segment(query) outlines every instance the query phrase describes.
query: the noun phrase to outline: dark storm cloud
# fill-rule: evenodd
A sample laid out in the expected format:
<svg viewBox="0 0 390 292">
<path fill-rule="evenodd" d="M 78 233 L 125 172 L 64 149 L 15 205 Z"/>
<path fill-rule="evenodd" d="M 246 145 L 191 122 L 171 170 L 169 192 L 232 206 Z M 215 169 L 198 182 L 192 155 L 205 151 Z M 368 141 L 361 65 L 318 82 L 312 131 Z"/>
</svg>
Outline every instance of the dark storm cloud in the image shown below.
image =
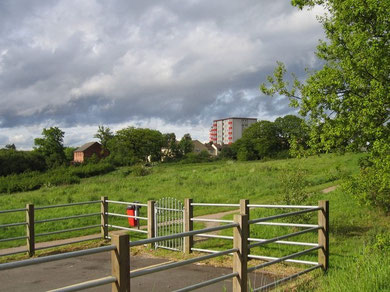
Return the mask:
<svg viewBox="0 0 390 292">
<path fill-rule="evenodd" d="M 303 76 L 303 68 L 317 66 L 313 53 L 318 39 L 322 36 L 321 27 L 317 24 L 313 13 L 301 12 L 290 6 L 289 1 L 198 1 L 104 1 L 100 0 L 72 1 L 26 1 L 0 1 L 0 127 L 9 129 L 51 123 L 67 127 L 82 125 L 111 124 L 137 120 L 160 119 L 170 124 L 208 124 L 212 119 L 236 115 L 250 116 L 269 119 L 292 112 L 286 99 L 261 96 L 258 87 L 272 71 L 277 59 L 285 62 L 289 70 Z"/>
</svg>

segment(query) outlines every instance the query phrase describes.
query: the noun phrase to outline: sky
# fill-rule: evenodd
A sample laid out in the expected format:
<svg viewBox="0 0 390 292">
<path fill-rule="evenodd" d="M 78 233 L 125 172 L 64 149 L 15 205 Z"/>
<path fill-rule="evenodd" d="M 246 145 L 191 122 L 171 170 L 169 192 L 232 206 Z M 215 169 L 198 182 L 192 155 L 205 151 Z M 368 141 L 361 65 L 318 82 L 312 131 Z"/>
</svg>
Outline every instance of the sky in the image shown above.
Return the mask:
<svg viewBox="0 0 390 292">
<path fill-rule="evenodd" d="M 272 73 L 277 61 L 284 62 L 289 72 L 295 72 L 300 79 L 305 77 L 305 68 L 315 69 L 321 66 L 314 54 L 319 39 L 324 39 L 323 30 L 315 16 L 324 13 L 318 8 L 300 11 L 285 0 L 214 0 L 115 1 L 93 0 L 43 0 L 39 1 L 23 0 L 1 0 L 0 5 L 0 147 L 13 142 L 18 149 L 31 149 L 34 145 L 34 138 L 40 137 L 43 128 L 58 127 L 65 131 L 64 145 L 69 146 L 78 146 L 93 140 L 99 124 L 107 126 L 114 131 L 130 126 L 151 128 L 166 133 L 174 132 L 179 140 L 186 132 L 203 142 L 208 141 L 209 130 L 213 120 L 232 116 L 247 117 L 273 121 L 277 117 L 296 113 L 285 97 L 267 97 L 260 92 L 259 85 L 266 81 L 266 76 Z"/>
</svg>

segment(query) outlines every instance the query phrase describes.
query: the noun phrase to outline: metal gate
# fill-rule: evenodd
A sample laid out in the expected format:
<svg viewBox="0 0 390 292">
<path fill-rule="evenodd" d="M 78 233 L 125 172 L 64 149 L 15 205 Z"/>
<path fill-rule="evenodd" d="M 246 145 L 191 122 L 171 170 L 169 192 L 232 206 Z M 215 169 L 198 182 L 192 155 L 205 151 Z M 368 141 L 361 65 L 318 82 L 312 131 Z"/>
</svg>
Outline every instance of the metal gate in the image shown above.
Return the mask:
<svg viewBox="0 0 390 292">
<path fill-rule="evenodd" d="M 155 237 L 157 237 L 179 233 L 184 232 L 184 222 L 183 218 L 184 214 L 184 207 L 183 203 L 174 198 L 168 198 L 162 198 L 155 203 Z M 177 238 L 179 239 L 174 239 L 157 242 L 155 244 L 155 248 L 163 248 L 178 251 L 184 251 L 184 238 Z"/>
</svg>

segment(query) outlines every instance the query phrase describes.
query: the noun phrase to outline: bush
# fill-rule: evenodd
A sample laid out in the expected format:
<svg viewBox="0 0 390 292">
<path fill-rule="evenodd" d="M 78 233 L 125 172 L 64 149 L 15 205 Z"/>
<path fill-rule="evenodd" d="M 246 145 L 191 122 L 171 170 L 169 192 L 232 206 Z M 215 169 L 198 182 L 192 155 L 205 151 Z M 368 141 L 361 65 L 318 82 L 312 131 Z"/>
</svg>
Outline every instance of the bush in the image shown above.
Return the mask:
<svg viewBox="0 0 390 292">
<path fill-rule="evenodd" d="M 151 168 L 145 166 L 140 164 L 138 164 L 132 167 L 132 174 L 135 176 L 145 176 L 150 174 L 151 172 Z"/>
<path fill-rule="evenodd" d="M 17 151 L 12 149 L 6 150 L 8 149 L 0 149 L 0 176 L 5 176 L 13 174 L 17 174 L 25 172 L 38 171 L 43 171 L 47 169 L 44 157 L 38 153 L 34 151 Z"/>
<path fill-rule="evenodd" d="M 4 177 L 0 177 L 0 193 L 9 193 L 30 191 L 38 189 L 44 186 L 48 187 L 66 184 L 72 184 L 79 183 L 80 179 L 76 176 L 70 173 L 57 170 L 45 173 L 34 172 L 30 172 L 17 175 L 11 175 Z"/>
<path fill-rule="evenodd" d="M 390 214 L 390 143 L 386 143 L 383 141 L 379 141 L 374 144 L 373 150 L 370 156 L 360 161 L 360 172 L 358 176 L 353 177 L 343 186 L 345 191 L 346 191 L 358 199 L 363 204 L 381 208 L 381 209 Z"/>
<path fill-rule="evenodd" d="M 89 163 L 91 164 L 83 164 L 78 166 L 74 166 L 70 167 L 68 171 L 72 174 L 75 175 L 80 178 L 84 178 L 98 175 L 103 174 L 105 174 L 114 170 L 115 170 L 115 167 L 111 164 L 107 162 L 101 162 L 96 164 Z"/>
</svg>

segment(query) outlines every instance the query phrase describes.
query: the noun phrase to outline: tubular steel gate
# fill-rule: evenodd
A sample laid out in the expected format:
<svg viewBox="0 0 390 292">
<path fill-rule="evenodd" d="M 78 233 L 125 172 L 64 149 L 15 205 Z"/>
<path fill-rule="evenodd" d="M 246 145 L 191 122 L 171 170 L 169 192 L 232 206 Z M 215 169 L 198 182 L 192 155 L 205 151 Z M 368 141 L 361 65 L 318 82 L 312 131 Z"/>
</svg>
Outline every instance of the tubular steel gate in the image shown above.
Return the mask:
<svg viewBox="0 0 390 292">
<path fill-rule="evenodd" d="M 159 200 L 155 204 L 155 233 L 154 237 L 158 237 L 171 235 L 184 232 L 184 208 L 183 203 L 174 198 L 167 197 L 169 198 L 163 198 Z M 163 241 L 155 242 L 155 248 L 161 248 L 178 251 L 184 251 L 184 241 L 183 237 L 180 238 L 171 239 Z"/>
</svg>

